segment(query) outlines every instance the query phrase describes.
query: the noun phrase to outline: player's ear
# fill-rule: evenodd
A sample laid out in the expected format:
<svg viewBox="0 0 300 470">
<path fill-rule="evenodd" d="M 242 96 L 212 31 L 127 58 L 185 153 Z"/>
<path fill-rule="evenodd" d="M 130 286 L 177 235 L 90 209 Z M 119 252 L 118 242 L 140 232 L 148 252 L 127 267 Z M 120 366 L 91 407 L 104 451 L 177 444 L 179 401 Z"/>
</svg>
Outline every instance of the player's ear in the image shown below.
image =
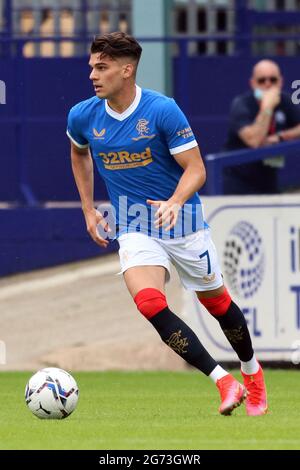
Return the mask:
<svg viewBox="0 0 300 470">
<path fill-rule="evenodd" d="M 125 63 L 123 70 L 124 78 L 130 78 L 134 73 L 134 65 L 130 63 L 126 64 Z"/>
</svg>

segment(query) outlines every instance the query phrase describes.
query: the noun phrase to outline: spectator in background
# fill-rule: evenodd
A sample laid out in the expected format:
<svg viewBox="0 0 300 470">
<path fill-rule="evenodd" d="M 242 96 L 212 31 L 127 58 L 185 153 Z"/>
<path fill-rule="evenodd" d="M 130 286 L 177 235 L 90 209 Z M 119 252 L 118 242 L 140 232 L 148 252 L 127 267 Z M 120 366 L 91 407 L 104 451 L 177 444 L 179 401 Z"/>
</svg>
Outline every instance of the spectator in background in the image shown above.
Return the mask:
<svg viewBox="0 0 300 470">
<path fill-rule="evenodd" d="M 279 67 L 275 62 L 268 60 L 261 60 L 254 67 L 250 81 L 251 91 L 237 97 L 233 101 L 230 114 L 229 132 L 225 150 L 235 150 L 247 148 L 256 148 L 268 145 L 300 138 L 300 108 L 292 103 L 290 95 L 282 91 L 283 79 Z M 229 168 L 224 172 L 224 188 L 226 194 L 234 194 L 277 193 L 277 170 L 272 161 L 265 160 Z"/>
</svg>

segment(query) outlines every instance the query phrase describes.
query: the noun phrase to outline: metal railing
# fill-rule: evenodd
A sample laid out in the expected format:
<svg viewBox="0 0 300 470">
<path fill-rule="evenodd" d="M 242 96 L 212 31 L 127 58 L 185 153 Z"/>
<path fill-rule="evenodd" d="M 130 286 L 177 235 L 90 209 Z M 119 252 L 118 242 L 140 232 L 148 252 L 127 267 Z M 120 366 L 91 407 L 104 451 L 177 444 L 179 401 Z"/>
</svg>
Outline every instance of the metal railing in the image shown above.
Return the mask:
<svg viewBox="0 0 300 470">
<path fill-rule="evenodd" d="M 257 161 L 261 161 L 269 158 L 282 157 L 296 157 L 300 158 L 300 140 L 297 141 L 280 143 L 275 145 L 256 149 L 247 149 L 231 151 L 207 155 L 204 157 L 207 171 L 206 190 L 208 195 L 223 195 L 223 170 L 226 168 L 249 163 Z"/>
</svg>

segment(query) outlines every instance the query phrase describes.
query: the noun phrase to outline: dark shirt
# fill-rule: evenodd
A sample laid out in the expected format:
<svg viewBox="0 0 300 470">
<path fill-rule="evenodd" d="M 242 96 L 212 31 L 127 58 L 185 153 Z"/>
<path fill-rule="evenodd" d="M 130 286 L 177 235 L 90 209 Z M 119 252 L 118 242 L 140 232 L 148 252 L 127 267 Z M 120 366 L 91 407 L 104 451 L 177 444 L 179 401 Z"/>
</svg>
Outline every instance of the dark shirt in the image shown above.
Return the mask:
<svg viewBox="0 0 300 470">
<path fill-rule="evenodd" d="M 265 165 L 263 161 L 257 161 L 250 163 L 231 167 L 224 169 L 224 194 L 266 194 L 278 192 L 277 181 L 277 170 L 269 166 Z M 244 127 L 253 124 L 259 111 L 259 103 L 255 98 L 252 91 L 234 98 L 231 108 L 228 136 L 224 151 L 244 149 L 249 147 L 238 137 L 239 131 Z M 293 104 L 290 95 L 282 91 L 280 104 L 274 110 L 273 118 L 271 121 L 272 124 L 269 133 L 276 133 L 283 130 L 288 129 L 300 124 L 300 107 Z"/>
<path fill-rule="evenodd" d="M 245 148 L 248 146 L 239 138 L 238 133 L 244 127 L 253 124 L 259 111 L 259 103 L 255 98 L 252 91 L 249 92 L 239 96 L 234 99 L 231 108 L 229 121 L 229 129 L 228 138 L 224 148 L 227 150 L 235 150 Z M 282 92 L 281 95 L 281 101 L 274 111 L 275 133 L 283 130 L 288 129 L 300 124 L 300 107 L 292 103 L 291 97 L 288 93 Z"/>
</svg>

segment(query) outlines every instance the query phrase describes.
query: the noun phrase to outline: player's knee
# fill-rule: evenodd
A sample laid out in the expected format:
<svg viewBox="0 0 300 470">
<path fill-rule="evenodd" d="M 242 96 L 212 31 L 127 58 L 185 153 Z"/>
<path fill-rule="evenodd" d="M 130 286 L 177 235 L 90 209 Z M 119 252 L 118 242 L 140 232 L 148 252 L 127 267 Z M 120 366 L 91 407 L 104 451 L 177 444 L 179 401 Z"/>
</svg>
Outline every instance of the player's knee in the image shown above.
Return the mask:
<svg viewBox="0 0 300 470">
<path fill-rule="evenodd" d="M 138 292 L 134 299 L 138 309 L 147 319 L 151 318 L 161 311 L 167 307 L 167 304 L 165 295 L 157 289 L 153 288 L 145 288 Z"/>
<path fill-rule="evenodd" d="M 216 297 L 199 299 L 200 301 L 212 316 L 220 316 L 225 315 L 229 308 L 232 301 L 231 297 L 226 288 L 225 288 L 224 292 Z"/>
</svg>

